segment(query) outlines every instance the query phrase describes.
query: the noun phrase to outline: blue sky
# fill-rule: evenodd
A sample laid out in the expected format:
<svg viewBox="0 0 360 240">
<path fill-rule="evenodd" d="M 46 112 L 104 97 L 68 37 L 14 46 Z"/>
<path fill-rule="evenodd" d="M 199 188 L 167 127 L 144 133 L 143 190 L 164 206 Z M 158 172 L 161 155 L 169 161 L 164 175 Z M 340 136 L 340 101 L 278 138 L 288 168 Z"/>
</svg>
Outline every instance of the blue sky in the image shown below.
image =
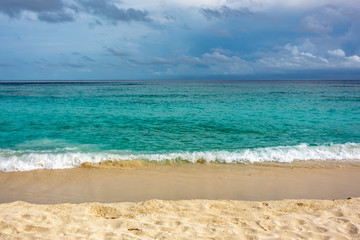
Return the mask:
<svg viewBox="0 0 360 240">
<path fill-rule="evenodd" d="M 24 80 L 149 79 L 210 78 L 259 79 L 360 79 L 360 5 L 358 0 L 229 0 L 157 0 L 140 1 L 135 0 L 0 0 L 0 80 Z"/>
</svg>

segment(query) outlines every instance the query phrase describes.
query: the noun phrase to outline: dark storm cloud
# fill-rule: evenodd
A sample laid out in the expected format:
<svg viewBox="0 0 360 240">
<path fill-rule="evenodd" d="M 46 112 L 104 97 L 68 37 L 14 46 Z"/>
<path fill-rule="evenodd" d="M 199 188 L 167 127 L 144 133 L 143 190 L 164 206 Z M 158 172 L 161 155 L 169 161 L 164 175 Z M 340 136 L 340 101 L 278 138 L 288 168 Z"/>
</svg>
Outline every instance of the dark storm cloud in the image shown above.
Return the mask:
<svg viewBox="0 0 360 240">
<path fill-rule="evenodd" d="M 10 17 L 15 18 L 19 17 L 22 11 L 31 11 L 37 13 L 39 20 L 50 23 L 73 22 L 74 20 L 74 14 L 78 14 L 81 12 L 85 12 L 105 19 L 112 23 L 116 23 L 120 21 L 128 22 L 135 21 L 150 22 L 151 20 L 146 11 L 137 10 L 132 8 L 124 9 L 117 7 L 112 1 L 106 0 L 77 0 L 72 4 L 66 4 L 61 0 L 0 0 L 0 11 Z M 100 21 L 96 20 L 96 25 L 101 25 Z"/>
<path fill-rule="evenodd" d="M 238 17 L 236 18 L 247 16 L 252 16 L 255 14 L 246 8 L 238 9 L 232 9 L 226 6 L 223 6 L 219 9 L 215 9 L 215 10 L 207 8 L 205 9 L 201 9 L 200 11 L 208 20 L 215 19 L 227 18 L 234 17 Z"/>
<path fill-rule="evenodd" d="M 132 8 L 126 9 L 119 8 L 114 4 L 110 1 L 106 0 L 78 0 L 84 10 L 90 13 L 104 18 L 115 23 L 119 21 L 123 21 L 127 22 L 134 21 L 140 21 L 147 22 L 151 21 L 146 11 L 137 10 Z"/>
<path fill-rule="evenodd" d="M 62 12 L 45 12 L 43 13 L 39 13 L 38 15 L 38 19 L 45 22 L 52 23 L 70 22 L 73 22 L 74 20 L 74 19 L 73 15 L 68 13 Z"/>
<path fill-rule="evenodd" d="M 60 11 L 63 9 L 64 5 L 62 1 L 63 0 L 0 0 L 0 11 L 6 14 L 11 17 L 17 17 L 24 10 L 36 12 L 53 12 Z"/>
</svg>

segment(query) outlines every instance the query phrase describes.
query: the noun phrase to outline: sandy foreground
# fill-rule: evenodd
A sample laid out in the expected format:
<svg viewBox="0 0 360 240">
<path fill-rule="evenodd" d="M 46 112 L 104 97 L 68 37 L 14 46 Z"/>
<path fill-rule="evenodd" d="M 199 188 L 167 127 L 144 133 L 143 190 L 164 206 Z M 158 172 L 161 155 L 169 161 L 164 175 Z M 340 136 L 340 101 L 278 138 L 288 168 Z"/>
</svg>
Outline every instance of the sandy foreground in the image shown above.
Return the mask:
<svg viewBox="0 0 360 240">
<path fill-rule="evenodd" d="M 119 166 L 86 167 L 66 170 L 46 170 L 23 172 L 0 173 L 0 239 L 360 239 L 360 197 L 360 166 L 351 164 L 338 166 L 292 166 L 288 167 L 270 166 L 219 165 L 213 166 L 202 165 L 182 166 Z M 296 199 L 275 201 L 288 198 Z M 316 200 L 302 200 L 306 198 Z"/>
<path fill-rule="evenodd" d="M 360 239 L 359 229 L 360 225 L 360 199 L 351 199 L 349 200 L 293 200 L 254 202 L 250 202 L 223 200 L 186 200 L 172 201 L 152 200 L 136 203 L 119 203 L 107 204 L 93 203 L 75 204 L 41 205 L 31 204 L 24 202 L 16 202 L 0 205 L 0 239 L 7 239 L 340 239 Z"/>
</svg>

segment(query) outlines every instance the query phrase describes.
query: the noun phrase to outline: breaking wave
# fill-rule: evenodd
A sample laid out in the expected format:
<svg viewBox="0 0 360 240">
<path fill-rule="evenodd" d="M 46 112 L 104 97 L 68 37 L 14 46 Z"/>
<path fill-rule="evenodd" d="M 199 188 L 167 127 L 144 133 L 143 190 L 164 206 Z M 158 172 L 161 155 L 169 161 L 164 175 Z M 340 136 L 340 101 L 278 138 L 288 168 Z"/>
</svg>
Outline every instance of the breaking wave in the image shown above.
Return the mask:
<svg viewBox="0 0 360 240">
<path fill-rule="evenodd" d="M 64 169 L 77 167 L 84 163 L 98 163 L 106 161 L 138 160 L 162 162 L 171 161 L 169 162 L 183 161 L 193 163 L 200 161 L 205 162 L 240 163 L 273 162 L 286 163 L 298 160 L 314 160 L 325 161 L 329 160 L 336 161 L 360 161 L 360 143 L 333 144 L 317 146 L 312 146 L 304 143 L 296 146 L 282 146 L 248 149 L 244 149 L 233 151 L 216 151 L 180 152 L 160 153 L 131 153 L 124 151 L 115 151 L 117 150 L 98 152 L 86 152 L 78 150 L 75 148 L 66 148 L 54 150 L 42 151 L 32 151 L 30 150 L 18 151 L 6 149 L 0 149 L 0 170 L 5 172 L 12 171 L 28 171 L 38 169 Z"/>
</svg>

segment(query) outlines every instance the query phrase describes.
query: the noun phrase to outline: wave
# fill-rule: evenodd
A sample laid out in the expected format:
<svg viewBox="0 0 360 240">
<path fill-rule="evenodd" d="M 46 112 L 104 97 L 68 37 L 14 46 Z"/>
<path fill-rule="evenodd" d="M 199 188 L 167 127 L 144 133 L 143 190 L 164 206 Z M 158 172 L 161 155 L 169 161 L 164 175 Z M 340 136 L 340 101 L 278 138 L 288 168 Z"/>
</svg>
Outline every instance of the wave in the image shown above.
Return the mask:
<svg viewBox="0 0 360 240">
<path fill-rule="evenodd" d="M 171 161 L 188 162 L 193 163 L 200 162 L 243 163 L 270 162 L 278 162 L 283 163 L 301 160 L 316 160 L 325 161 L 329 160 L 336 161 L 360 161 L 360 143 L 333 144 L 317 146 L 311 146 L 306 143 L 294 146 L 283 146 L 247 149 L 232 151 L 212 151 L 157 153 L 131 153 L 124 151 L 85 152 L 72 148 L 66 148 L 54 150 L 38 151 L 25 150 L 23 151 L 18 151 L 6 149 L 0 149 L 0 171 L 28 171 L 38 169 L 64 169 L 77 167 L 84 163 L 98 163 L 106 161 L 138 160 L 162 162 Z"/>
</svg>

